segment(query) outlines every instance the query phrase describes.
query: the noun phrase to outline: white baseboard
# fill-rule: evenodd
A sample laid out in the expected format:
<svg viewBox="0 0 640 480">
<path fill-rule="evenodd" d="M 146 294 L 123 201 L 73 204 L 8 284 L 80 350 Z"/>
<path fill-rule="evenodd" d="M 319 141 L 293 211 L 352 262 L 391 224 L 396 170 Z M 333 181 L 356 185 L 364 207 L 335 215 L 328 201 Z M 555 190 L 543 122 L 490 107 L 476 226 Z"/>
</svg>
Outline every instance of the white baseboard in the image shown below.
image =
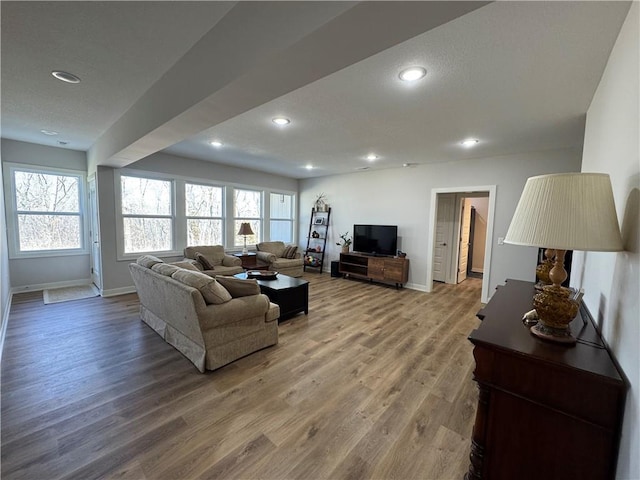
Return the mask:
<svg viewBox="0 0 640 480">
<path fill-rule="evenodd" d="M 61 288 L 66 287 L 86 285 L 92 284 L 92 280 L 89 278 L 83 279 L 67 281 L 46 283 L 30 285 L 14 287 L 12 287 L 11 292 L 12 294 L 29 292 L 34 291 L 41 291 L 47 289 Z"/>
<path fill-rule="evenodd" d="M 9 317 L 9 313 L 11 309 L 12 299 L 13 294 L 9 293 L 7 304 L 1 320 L 2 321 L 0 331 L 0 366 L 1 362 L 4 344 L 8 321 Z"/>
<path fill-rule="evenodd" d="M 476 273 L 484 273 L 483 268 L 473 268 L 472 267 L 471 272 Z"/>
<path fill-rule="evenodd" d="M 406 288 L 423 292 L 427 292 L 427 290 L 426 285 L 422 284 L 411 283 L 407 283 L 405 286 L 405 288 Z"/>
<path fill-rule="evenodd" d="M 135 286 L 129 286 L 125 287 L 122 287 L 113 289 L 103 290 L 100 291 L 102 297 L 109 297 L 121 295 L 125 294 L 134 293 L 136 292 Z"/>
</svg>

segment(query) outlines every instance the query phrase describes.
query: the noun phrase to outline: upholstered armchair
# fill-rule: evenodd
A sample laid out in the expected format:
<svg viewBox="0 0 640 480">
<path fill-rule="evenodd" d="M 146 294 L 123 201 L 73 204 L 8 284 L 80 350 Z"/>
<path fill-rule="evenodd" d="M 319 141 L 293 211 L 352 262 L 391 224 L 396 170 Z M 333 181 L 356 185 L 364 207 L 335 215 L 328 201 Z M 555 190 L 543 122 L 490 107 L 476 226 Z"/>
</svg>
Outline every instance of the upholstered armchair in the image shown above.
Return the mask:
<svg viewBox="0 0 640 480">
<path fill-rule="evenodd" d="M 231 276 L 244 271 L 242 267 L 240 258 L 226 254 L 223 246 L 219 245 L 213 246 L 192 246 L 184 249 L 185 260 L 189 261 L 197 268 L 204 273 L 213 277 L 220 275 L 224 275 Z"/>
<path fill-rule="evenodd" d="M 257 259 L 263 262 L 269 264 L 269 271 L 275 271 L 293 277 L 301 277 L 303 273 L 303 259 L 301 254 L 297 251 L 297 247 L 293 246 L 286 246 L 282 241 L 273 241 L 271 242 L 261 242 L 256 245 L 257 251 Z"/>
</svg>

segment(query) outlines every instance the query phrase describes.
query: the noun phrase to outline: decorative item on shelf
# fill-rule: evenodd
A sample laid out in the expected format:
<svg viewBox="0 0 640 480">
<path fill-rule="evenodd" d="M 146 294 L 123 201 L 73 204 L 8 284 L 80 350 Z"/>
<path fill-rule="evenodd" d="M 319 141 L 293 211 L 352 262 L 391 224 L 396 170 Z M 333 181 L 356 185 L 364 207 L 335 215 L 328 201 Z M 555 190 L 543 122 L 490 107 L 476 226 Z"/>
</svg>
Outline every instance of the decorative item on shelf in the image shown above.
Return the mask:
<svg viewBox="0 0 640 480">
<path fill-rule="evenodd" d="M 538 290 L 542 290 L 544 286 L 551 285 L 551 281 L 549 277 L 549 273 L 553 266 L 553 260 L 556 253 L 554 249 L 546 248 L 544 252 L 545 259 L 542 263 L 537 266 L 536 271 L 538 282 L 534 287 Z"/>
<path fill-rule="evenodd" d="M 324 193 L 320 193 L 316 198 L 315 202 L 314 203 L 316 212 L 322 212 L 327 211 L 326 196 Z"/>
<path fill-rule="evenodd" d="M 314 225 L 324 225 L 324 221 L 325 221 L 323 217 L 318 217 L 314 219 Z"/>
<path fill-rule="evenodd" d="M 402 252 L 401 250 L 397 250 L 397 255 L 395 255 L 399 258 L 406 258 L 406 252 Z"/>
<path fill-rule="evenodd" d="M 318 246 L 315 247 L 315 251 L 318 253 L 321 253 L 322 251 L 322 247 L 318 245 Z"/>
<path fill-rule="evenodd" d="M 316 258 L 310 255 L 309 255 L 305 257 L 305 265 L 313 267 L 315 267 L 319 265 L 319 260 Z"/>
<path fill-rule="evenodd" d="M 349 232 L 345 232 L 345 233 L 339 236 L 341 240 L 342 241 L 336 242 L 336 245 L 341 247 L 342 254 L 343 253 L 347 253 L 349 252 L 349 248 L 352 242 Z"/>
<path fill-rule="evenodd" d="M 246 237 L 249 235 L 254 235 L 254 233 L 249 222 L 243 222 L 240 226 L 240 231 L 239 229 L 238 235 L 240 235 L 244 236 L 244 246 L 242 252 L 245 256 L 248 252 L 246 242 Z"/>
<path fill-rule="evenodd" d="M 320 238 L 320 234 L 316 231 L 314 230 L 312 233 L 312 238 Z"/>
<path fill-rule="evenodd" d="M 505 238 L 505 243 L 551 249 L 555 250 L 555 261 L 548 275 L 552 285 L 543 287 L 542 291 L 534 296 L 534 306 L 539 318 L 539 322 L 530 329 L 533 334 L 543 339 L 573 345 L 577 340 L 571 335 L 569 324 L 577 314 L 579 304 L 573 291 L 560 285 L 568 276 L 563 266 L 566 250 L 596 251 L 619 251 L 623 248 L 609 175 L 596 173 L 567 173 L 531 177 L 527 181 Z"/>
</svg>

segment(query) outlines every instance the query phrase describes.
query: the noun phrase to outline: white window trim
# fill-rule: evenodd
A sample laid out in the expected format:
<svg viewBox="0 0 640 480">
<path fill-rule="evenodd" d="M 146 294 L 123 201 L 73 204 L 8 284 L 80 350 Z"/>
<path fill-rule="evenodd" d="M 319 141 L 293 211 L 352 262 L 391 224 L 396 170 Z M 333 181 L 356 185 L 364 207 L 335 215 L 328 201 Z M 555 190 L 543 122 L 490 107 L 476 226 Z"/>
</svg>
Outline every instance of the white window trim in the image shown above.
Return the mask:
<svg viewBox="0 0 640 480">
<path fill-rule="evenodd" d="M 262 224 L 261 241 L 270 236 L 270 219 L 267 215 L 271 193 L 291 195 L 293 199 L 293 244 L 297 244 L 298 234 L 297 222 L 298 214 L 297 205 L 299 192 L 280 189 L 274 190 L 267 187 L 215 180 L 133 169 L 124 168 L 114 170 L 114 189 L 116 225 L 116 261 L 131 261 L 147 253 L 161 258 L 176 257 L 182 257 L 187 243 L 185 192 L 185 183 L 190 183 L 208 186 L 223 187 L 224 195 L 223 202 L 224 246 L 227 253 L 242 251 L 242 246 L 233 246 L 235 234 L 234 230 L 235 220 L 233 213 L 233 189 L 239 189 L 250 190 L 260 192 L 262 196 L 261 220 Z M 124 237 L 121 207 L 120 175 L 132 176 L 169 181 L 173 182 L 173 204 L 174 210 L 173 251 L 143 252 L 133 254 L 124 254 Z M 255 244 L 247 246 L 255 249 Z"/>
<path fill-rule="evenodd" d="M 114 171 L 114 190 L 116 217 L 116 241 L 117 253 L 116 257 L 118 261 L 127 261 L 134 260 L 145 254 L 161 257 L 171 257 L 182 256 L 183 250 L 178 251 L 176 247 L 177 224 L 176 217 L 176 212 L 178 208 L 176 201 L 176 183 L 175 179 L 168 175 L 164 175 L 152 172 L 127 170 L 123 169 Z M 121 176 L 167 181 L 171 183 L 171 215 L 131 215 L 122 213 L 121 182 Z M 126 253 L 124 245 L 124 218 L 131 218 L 129 217 L 142 218 L 167 218 L 171 220 L 172 224 L 172 234 L 171 245 L 173 247 L 169 250 L 136 252 L 134 253 Z"/>
<path fill-rule="evenodd" d="M 269 238 L 264 234 L 269 232 L 269 228 L 265 233 L 265 226 L 267 222 L 265 220 L 265 197 L 269 196 L 270 192 L 260 188 L 252 187 L 233 186 L 231 190 L 231 203 L 230 212 L 232 216 L 230 220 L 230 224 L 233 230 L 228 238 L 231 239 L 230 243 L 230 250 L 241 250 L 244 248 L 244 244 L 240 245 L 235 245 L 235 239 L 236 235 L 235 226 L 235 221 L 249 221 L 247 222 L 258 220 L 260 223 L 260 234 L 258 237 L 258 242 L 264 241 L 264 238 Z M 235 211 L 235 190 L 241 190 L 255 192 L 260 195 L 260 213 L 259 217 L 237 217 L 234 215 Z M 247 244 L 247 248 L 256 248 L 256 244 Z"/>
<path fill-rule="evenodd" d="M 292 244 L 295 245 L 297 244 L 297 230 L 296 226 L 297 222 L 297 218 L 296 214 L 297 210 L 297 194 L 292 192 L 280 191 L 272 190 L 265 193 L 265 197 L 269 199 L 265 199 L 265 212 L 268 211 L 269 213 L 269 235 L 270 233 L 270 225 L 271 221 L 276 220 L 285 220 L 291 222 L 292 234 Z M 270 213 L 271 211 L 270 205 L 271 199 L 271 195 L 286 195 L 292 197 L 291 214 L 291 218 L 271 217 Z"/>
<path fill-rule="evenodd" d="M 184 206 L 183 210 L 184 214 L 184 242 L 185 246 L 188 246 L 188 237 L 187 228 L 188 220 L 196 219 L 197 220 L 221 220 L 222 226 L 222 240 L 226 239 L 227 225 L 226 206 L 227 202 L 226 200 L 227 188 L 224 184 L 214 183 L 209 183 L 201 181 L 195 181 L 186 179 L 182 180 L 183 186 L 183 196 Z M 186 184 L 208 187 L 221 188 L 222 192 L 222 215 L 219 217 L 197 216 L 188 216 L 186 210 Z"/>
<path fill-rule="evenodd" d="M 27 164 L 5 162 L 3 166 L 4 187 L 7 212 L 7 236 L 10 259 L 18 259 L 67 256 L 88 255 L 89 251 L 86 188 L 86 172 L 76 170 Z M 68 214 L 80 216 L 80 235 L 81 247 L 73 249 L 37 250 L 24 252 L 20 250 L 15 186 L 14 175 L 15 171 L 31 172 L 55 175 L 73 176 L 79 178 L 79 214 Z M 58 215 L 67 215 L 67 213 L 43 212 Z M 6 195 L 10 196 L 7 200 Z"/>
</svg>

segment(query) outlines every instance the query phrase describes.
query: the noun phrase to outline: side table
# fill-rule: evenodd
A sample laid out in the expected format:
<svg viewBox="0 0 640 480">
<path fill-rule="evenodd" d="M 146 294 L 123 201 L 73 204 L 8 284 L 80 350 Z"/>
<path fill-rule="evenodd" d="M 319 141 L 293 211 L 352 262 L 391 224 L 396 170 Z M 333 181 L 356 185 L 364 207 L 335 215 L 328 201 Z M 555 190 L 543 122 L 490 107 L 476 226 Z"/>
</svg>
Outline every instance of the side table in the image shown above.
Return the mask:
<svg viewBox="0 0 640 480">
<path fill-rule="evenodd" d="M 245 270 L 268 270 L 270 264 L 258 260 L 256 252 L 248 252 L 247 254 L 239 253 L 234 253 L 233 256 L 240 258 L 242 263 L 242 268 Z"/>
</svg>

